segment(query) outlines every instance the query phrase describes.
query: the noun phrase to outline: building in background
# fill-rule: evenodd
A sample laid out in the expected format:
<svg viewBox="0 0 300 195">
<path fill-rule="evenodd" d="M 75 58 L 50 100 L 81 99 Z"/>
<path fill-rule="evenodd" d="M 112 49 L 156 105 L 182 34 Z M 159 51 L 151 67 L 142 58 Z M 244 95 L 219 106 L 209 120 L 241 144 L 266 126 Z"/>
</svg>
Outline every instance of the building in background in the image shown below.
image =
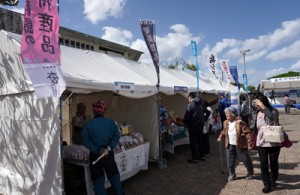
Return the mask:
<svg viewBox="0 0 300 195">
<path fill-rule="evenodd" d="M 60 44 L 63 45 L 80 49 L 93 51 L 121 57 L 135 61 L 138 61 L 143 53 L 143 52 L 129 48 L 129 47 L 112 42 L 96 37 L 89 35 L 73 30 L 64 27 L 60 27 Z M 23 14 L 16 12 L 0 8 L 0 30 L 4 30 L 10 32 L 18 34 L 22 34 L 23 20 Z"/>
<path fill-rule="evenodd" d="M 283 98 L 287 93 L 292 101 L 296 104 L 300 104 L 300 76 L 297 76 L 293 77 L 273 78 L 269 80 L 262 80 L 261 83 L 261 92 L 262 92 L 269 97 L 271 97 L 270 96 L 273 89 L 275 93 L 275 99 L 278 101 L 282 104 L 283 102 Z"/>
</svg>

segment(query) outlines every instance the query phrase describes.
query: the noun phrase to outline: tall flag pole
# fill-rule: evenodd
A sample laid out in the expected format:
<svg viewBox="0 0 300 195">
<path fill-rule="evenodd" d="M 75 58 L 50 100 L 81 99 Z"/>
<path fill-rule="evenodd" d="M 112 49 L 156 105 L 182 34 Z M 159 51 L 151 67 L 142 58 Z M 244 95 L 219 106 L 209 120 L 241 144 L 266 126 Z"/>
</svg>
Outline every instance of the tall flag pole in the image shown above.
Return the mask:
<svg viewBox="0 0 300 195">
<path fill-rule="evenodd" d="M 192 39 L 191 44 L 192 48 L 194 57 L 195 57 L 196 70 L 196 74 L 197 90 L 198 95 L 199 93 L 199 67 L 197 58 L 198 58 L 197 46 L 195 41 L 193 40 Z"/>
<path fill-rule="evenodd" d="M 159 58 L 158 51 L 157 49 L 155 35 L 155 26 L 154 21 L 144 20 L 140 20 L 140 25 L 143 36 L 148 49 L 152 59 L 157 75 L 157 96 L 156 100 L 157 106 L 158 126 L 159 136 L 159 158 L 157 162 L 159 170 L 160 169 L 164 169 L 168 166 L 167 165 L 166 159 L 163 158 L 162 137 L 162 133 L 161 129 L 162 125 L 160 121 L 160 112 L 159 93 L 160 79 Z"/>
<path fill-rule="evenodd" d="M 21 53 L 22 62 L 33 84 L 36 94 L 38 98 L 56 97 L 60 97 L 65 89 L 66 84 L 62 76 L 60 55 L 59 38 L 59 31 L 60 23 L 58 10 L 56 0 L 52 1 L 46 1 L 26 0 L 25 3 L 24 22 L 22 34 Z"/>
<path fill-rule="evenodd" d="M 158 50 L 157 49 L 155 36 L 154 31 L 155 33 L 155 25 L 153 21 L 145 20 L 141 20 L 140 23 L 141 28 L 144 39 L 150 54 L 157 74 L 157 87 L 159 91 L 160 79 L 159 60 Z"/>
</svg>

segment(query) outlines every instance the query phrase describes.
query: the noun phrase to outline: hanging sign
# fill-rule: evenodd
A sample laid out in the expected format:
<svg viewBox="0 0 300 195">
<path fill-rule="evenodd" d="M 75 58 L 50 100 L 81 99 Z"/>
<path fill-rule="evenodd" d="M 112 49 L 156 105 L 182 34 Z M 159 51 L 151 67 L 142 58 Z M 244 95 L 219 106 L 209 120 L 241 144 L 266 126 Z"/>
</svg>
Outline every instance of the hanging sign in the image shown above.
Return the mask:
<svg viewBox="0 0 300 195">
<path fill-rule="evenodd" d="M 188 88 L 184 86 L 174 86 L 174 92 L 182 92 L 187 93 L 188 92 Z"/>
<path fill-rule="evenodd" d="M 134 83 L 124 82 L 115 82 L 115 89 L 119 91 L 134 91 L 135 89 L 135 85 Z"/>
</svg>

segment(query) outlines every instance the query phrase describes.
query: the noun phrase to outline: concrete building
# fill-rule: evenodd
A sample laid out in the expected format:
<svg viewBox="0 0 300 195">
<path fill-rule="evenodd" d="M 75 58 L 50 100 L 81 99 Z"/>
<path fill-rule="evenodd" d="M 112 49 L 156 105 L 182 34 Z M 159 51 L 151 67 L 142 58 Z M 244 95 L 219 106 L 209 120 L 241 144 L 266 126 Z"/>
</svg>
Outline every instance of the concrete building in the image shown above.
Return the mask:
<svg viewBox="0 0 300 195">
<path fill-rule="evenodd" d="M 93 36 L 89 35 L 73 30 L 64 27 L 60 27 L 60 44 L 72 47 L 81 49 L 94 51 L 122 57 L 126 58 L 131 60 L 138 61 L 141 56 L 143 52 L 129 48 L 129 47 L 112 42 Z M 18 34 L 22 34 L 23 22 L 23 15 L 19 13 L 4 9 L 0 7 L 0 30 L 4 30 Z"/>
<path fill-rule="evenodd" d="M 283 98 L 287 93 L 292 101 L 293 99 L 296 104 L 300 104 L 300 76 L 296 76 L 297 77 L 295 77 L 273 78 L 269 80 L 262 80 L 261 83 L 261 91 L 269 97 L 273 89 L 275 93 L 275 98 L 281 103 L 283 103 Z"/>
</svg>

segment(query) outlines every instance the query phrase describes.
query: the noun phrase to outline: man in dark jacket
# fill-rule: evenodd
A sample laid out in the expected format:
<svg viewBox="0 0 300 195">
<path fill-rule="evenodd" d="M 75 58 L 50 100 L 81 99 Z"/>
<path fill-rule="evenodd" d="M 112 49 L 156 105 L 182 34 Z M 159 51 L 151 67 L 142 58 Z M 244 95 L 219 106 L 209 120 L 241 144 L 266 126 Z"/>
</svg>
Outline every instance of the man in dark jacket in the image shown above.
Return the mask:
<svg viewBox="0 0 300 195">
<path fill-rule="evenodd" d="M 188 95 L 188 99 L 189 103 L 187 107 L 184 118 L 184 123 L 188 128 L 190 145 L 191 147 L 192 159 L 189 159 L 188 162 L 193 163 L 197 163 L 200 161 L 205 161 L 204 143 L 203 138 L 203 134 L 204 122 L 207 121 L 207 120 L 210 115 L 210 111 L 205 108 L 202 101 L 199 96 L 197 98 L 195 93 L 191 93 Z"/>
</svg>

